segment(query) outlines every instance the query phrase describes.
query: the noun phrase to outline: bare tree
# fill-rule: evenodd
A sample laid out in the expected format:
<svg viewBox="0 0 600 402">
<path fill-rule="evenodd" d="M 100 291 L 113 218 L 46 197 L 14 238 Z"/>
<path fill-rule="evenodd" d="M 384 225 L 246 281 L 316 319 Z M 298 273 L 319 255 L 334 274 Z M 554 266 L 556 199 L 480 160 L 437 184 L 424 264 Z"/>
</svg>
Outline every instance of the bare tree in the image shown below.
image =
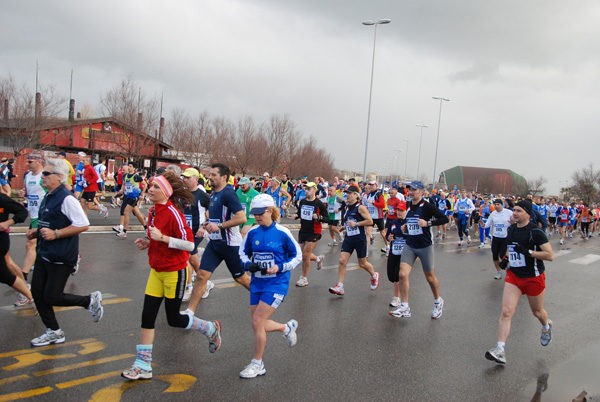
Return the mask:
<svg viewBox="0 0 600 402">
<path fill-rule="evenodd" d="M 595 169 L 591 163 L 588 166 L 580 170 L 574 172 L 571 177 L 573 181 L 573 183 L 569 190 L 576 196 L 582 198 L 585 203 L 589 204 L 596 200 L 599 192 L 600 178 L 600 171 Z"/>
<path fill-rule="evenodd" d="M 533 179 L 527 180 L 527 182 L 528 192 L 534 196 L 535 197 L 539 195 L 543 195 L 545 191 L 545 189 L 544 184 L 547 183 L 547 179 L 543 176 Z"/>
<path fill-rule="evenodd" d="M 84 119 L 91 119 L 96 117 L 96 114 L 91 104 L 85 102 L 79 111 L 80 115 L 81 113 L 81 118 Z"/>
<path fill-rule="evenodd" d="M 262 152 L 264 152 L 264 138 L 260 128 L 251 116 L 245 116 L 239 120 L 236 134 L 232 139 L 230 144 L 231 148 L 231 152 L 235 157 L 231 165 L 233 169 L 245 176 L 249 172 L 256 167 L 256 160 L 261 158 Z"/>
<path fill-rule="evenodd" d="M 138 155 L 145 136 L 156 131 L 160 117 L 160 104 L 157 98 L 150 98 L 142 92 L 138 84 L 133 80 L 132 76 L 128 76 L 127 78 L 100 98 L 101 110 L 106 117 L 113 117 L 126 124 L 135 131 L 130 135 L 122 136 L 119 141 L 114 141 L 120 151 L 128 157 L 135 157 Z"/>
<path fill-rule="evenodd" d="M 0 126 L 0 135 L 6 139 L 16 159 L 24 149 L 33 148 L 43 148 L 52 144 L 43 144 L 40 139 L 40 133 L 48 124 L 57 120 L 60 113 L 67 110 L 66 98 L 58 96 L 54 85 L 46 86 L 40 85 L 38 89 L 38 95 L 34 94 L 26 85 L 18 86 L 13 77 L 10 77 L 0 80 L 0 99 L 2 110 Z"/>
</svg>

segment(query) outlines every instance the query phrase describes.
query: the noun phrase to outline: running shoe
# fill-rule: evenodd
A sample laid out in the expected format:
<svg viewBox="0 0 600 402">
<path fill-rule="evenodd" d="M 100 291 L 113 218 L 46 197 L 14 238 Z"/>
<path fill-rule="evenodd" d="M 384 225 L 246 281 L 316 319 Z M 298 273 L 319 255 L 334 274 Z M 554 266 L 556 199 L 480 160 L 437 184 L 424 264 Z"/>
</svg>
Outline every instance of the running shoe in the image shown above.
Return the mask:
<svg viewBox="0 0 600 402">
<path fill-rule="evenodd" d="M 297 336 L 296 332 L 298 325 L 298 323 L 294 318 L 286 323 L 286 325 L 289 329 L 289 331 L 287 335 L 283 335 L 288 341 L 288 345 L 289 347 L 293 347 L 297 342 Z"/>
<path fill-rule="evenodd" d="M 340 243 L 343 242 L 344 238 L 342 234 L 340 234 L 342 233 L 338 234 L 338 239 Z"/>
<path fill-rule="evenodd" d="M 182 300 L 184 302 L 186 302 L 190 300 L 193 288 L 193 285 L 189 284 L 191 285 L 187 285 Z"/>
<path fill-rule="evenodd" d="M 445 239 L 446 235 L 444 232 L 442 235 L 442 239 Z"/>
<path fill-rule="evenodd" d="M 319 255 L 317 258 L 316 265 L 317 265 L 316 269 L 319 270 L 323 267 L 323 264 L 325 256 L 323 255 Z"/>
<path fill-rule="evenodd" d="M 494 277 L 495 280 L 500 280 L 502 277 L 502 271 L 497 271 L 496 275 Z"/>
<path fill-rule="evenodd" d="M 459 239 L 458 246 L 462 246 L 463 244 L 463 240 L 461 239 L 460 241 Z"/>
<path fill-rule="evenodd" d="M 337 284 L 335 287 L 329 288 L 329 292 L 340 296 L 344 296 L 345 294 L 344 287 Z"/>
<path fill-rule="evenodd" d="M 133 367 L 129 369 L 122 372 L 121 375 L 123 377 L 131 380 L 146 379 L 151 379 L 152 377 L 152 370 L 145 370 L 134 365 Z"/>
<path fill-rule="evenodd" d="M 215 286 L 213 282 L 209 280 L 207 281 L 206 290 L 202 296 L 202 299 L 204 299 L 208 297 L 210 292 Z"/>
<path fill-rule="evenodd" d="M 308 286 L 308 282 L 306 277 L 300 276 L 299 280 L 296 282 L 296 286 L 299 287 L 303 287 Z"/>
<path fill-rule="evenodd" d="M 46 332 L 42 335 L 38 337 L 31 340 L 31 345 L 36 347 L 41 346 L 46 346 L 52 344 L 57 344 L 64 343 L 65 339 L 64 332 L 60 329 L 56 330 L 52 330 L 49 328 L 47 328 Z"/>
<path fill-rule="evenodd" d="M 386 247 L 381 248 L 381 252 L 386 253 L 386 255 L 389 251 L 389 245 L 384 246 Z"/>
<path fill-rule="evenodd" d="M 470 235 L 467 235 L 467 244 L 471 244 L 471 239 Z"/>
<path fill-rule="evenodd" d="M 442 311 L 444 304 L 444 302 L 442 298 L 440 296 L 440 301 L 439 303 L 435 303 L 434 301 L 434 308 L 432 312 L 431 317 L 433 319 L 437 319 L 441 317 L 442 315 Z"/>
<path fill-rule="evenodd" d="M 126 232 L 122 231 L 120 233 L 119 231 L 116 235 L 117 237 L 122 238 L 127 238 L 127 236 Z"/>
<path fill-rule="evenodd" d="M 564 243 L 563 239 L 560 240 L 560 245 L 563 245 Z"/>
<path fill-rule="evenodd" d="M 21 307 L 33 304 L 33 299 L 29 299 L 24 295 L 20 293 L 18 293 L 18 299 L 15 301 L 14 306 L 17 307 Z"/>
<path fill-rule="evenodd" d="M 119 225 L 112 227 L 112 230 L 117 233 L 123 232 L 122 231 L 122 230 Z"/>
<path fill-rule="evenodd" d="M 71 273 L 71 275 L 76 275 L 78 273 L 80 266 L 81 256 L 79 253 L 77 261 Z"/>
<path fill-rule="evenodd" d="M 479 247 L 481 249 L 483 249 L 485 244 L 486 243 L 481 243 Z"/>
<path fill-rule="evenodd" d="M 266 372 L 266 370 L 264 366 L 264 363 L 258 364 L 253 361 L 247 366 L 246 366 L 242 372 L 240 372 L 240 377 L 243 378 L 249 379 L 264 375 Z"/>
<path fill-rule="evenodd" d="M 101 208 L 101 212 L 103 215 L 105 219 L 107 219 L 109 214 L 107 209 L 106 206 L 102 205 Z"/>
<path fill-rule="evenodd" d="M 88 309 L 92 317 L 94 322 L 98 322 L 102 319 L 103 315 L 102 297 L 102 293 L 100 291 L 96 291 L 90 294 L 90 303 Z"/>
<path fill-rule="evenodd" d="M 331 241 L 333 242 L 328 243 L 328 246 L 337 246 L 338 244 L 339 243 L 335 240 Z"/>
<path fill-rule="evenodd" d="M 391 307 L 399 307 L 401 303 L 399 298 L 397 297 L 393 297 L 393 298 L 389 305 Z"/>
<path fill-rule="evenodd" d="M 370 245 L 373 245 L 374 244 L 375 236 L 376 235 L 372 234 L 370 236 Z"/>
<path fill-rule="evenodd" d="M 378 288 L 379 284 L 379 280 L 380 276 L 378 272 L 375 272 L 375 275 L 371 277 L 370 283 L 370 287 L 372 291 L 376 290 Z"/>
<path fill-rule="evenodd" d="M 547 346 L 551 343 L 552 339 L 552 321 L 548 319 L 548 323 L 549 327 L 548 331 L 543 331 L 542 329 L 540 341 L 542 346 Z"/>
<path fill-rule="evenodd" d="M 441 232 L 439 230 L 436 235 L 436 238 L 441 236 Z"/>
<path fill-rule="evenodd" d="M 221 325 L 219 321 L 213 321 L 214 329 L 214 331 L 212 335 L 208 336 L 209 344 L 209 349 L 210 353 L 214 353 L 220 348 L 221 342 Z"/>
<path fill-rule="evenodd" d="M 404 306 L 400 305 L 396 310 L 389 312 L 390 315 L 394 317 L 401 318 L 410 318 L 411 316 L 410 307 L 408 306 Z"/>
<path fill-rule="evenodd" d="M 506 358 L 504 349 L 503 349 L 498 346 L 496 346 L 496 347 L 486 352 L 485 357 L 489 360 L 494 361 L 501 364 L 506 364 Z"/>
</svg>

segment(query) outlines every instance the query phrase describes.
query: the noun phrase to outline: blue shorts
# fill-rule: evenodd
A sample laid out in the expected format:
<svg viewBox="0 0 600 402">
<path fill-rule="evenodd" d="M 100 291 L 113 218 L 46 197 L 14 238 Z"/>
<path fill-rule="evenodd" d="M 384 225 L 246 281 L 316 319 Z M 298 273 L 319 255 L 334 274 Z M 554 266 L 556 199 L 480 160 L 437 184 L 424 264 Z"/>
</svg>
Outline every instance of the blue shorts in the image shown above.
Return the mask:
<svg viewBox="0 0 600 402">
<path fill-rule="evenodd" d="M 233 278 L 238 278 L 245 274 L 238 252 L 239 252 L 239 246 L 233 246 L 217 244 L 217 241 L 209 241 L 206 247 L 201 260 L 200 270 L 207 271 L 212 273 L 220 264 L 224 260 Z"/>
<path fill-rule="evenodd" d="M 446 210 L 445 212 L 445 216 L 452 216 L 454 212 L 455 211 Z"/>
<path fill-rule="evenodd" d="M 194 255 L 198 254 L 198 247 L 204 239 L 204 237 L 197 238 L 199 237 L 194 236 L 194 248 L 190 253 L 190 255 Z"/>
<path fill-rule="evenodd" d="M 563 222 L 559 221 L 558 223 L 558 227 L 566 227 L 570 224 L 567 222 Z"/>
<path fill-rule="evenodd" d="M 253 306 L 258 305 L 261 301 L 270 306 L 277 309 L 284 299 L 286 295 L 270 292 L 262 292 L 250 293 L 250 305 Z"/>
<path fill-rule="evenodd" d="M 100 192 L 104 191 L 105 187 L 105 183 L 103 182 L 98 182 L 97 185 L 98 183 L 99 190 Z"/>
<path fill-rule="evenodd" d="M 81 192 L 83 191 L 83 187 L 77 184 L 74 187 L 74 191 L 77 192 Z"/>
<path fill-rule="evenodd" d="M 349 241 L 347 236 L 342 244 L 341 251 L 346 252 L 350 254 L 355 250 L 358 258 L 365 258 L 367 255 L 367 241 Z"/>
</svg>

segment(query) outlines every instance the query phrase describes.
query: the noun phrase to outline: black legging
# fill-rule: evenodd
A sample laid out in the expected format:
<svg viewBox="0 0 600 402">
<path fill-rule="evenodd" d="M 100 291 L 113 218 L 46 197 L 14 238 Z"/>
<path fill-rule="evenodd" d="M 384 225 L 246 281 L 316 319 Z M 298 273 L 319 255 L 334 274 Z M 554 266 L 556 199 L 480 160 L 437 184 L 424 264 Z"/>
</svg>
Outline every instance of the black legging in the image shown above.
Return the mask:
<svg viewBox="0 0 600 402">
<path fill-rule="evenodd" d="M 10 246 L 10 241 L 8 233 L 4 232 L 0 232 L 0 282 L 12 287 L 16 280 L 16 276 L 10 272 L 6 262 L 6 256 L 9 250 Z"/>
<path fill-rule="evenodd" d="M 88 308 L 90 303 L 90 295 L 84 296 L 63 293 L 67 281 L 70 276 L 73 269 L 72 265 L 50 263 L 46 261 L 38 254 L 35 263 L 35 268 L 33 275 L 31 291 L 35 302 L 36 307 L 42 320 L 46 327 L 55 330 L 60 329 L 54 311 L 53 306 L 79 306 L 84 308 Z"/>
<path fill-rule="evenodd" d="M 180 313 L 180 308 L 182 300 L 182 296 L 172 299 L 168 298 L 151 296 L 146 294 L 144 299 L 144 303 L 142 315 L 142 323 L 141 327 L 145 329 L 155 329 L 155 321 L 157 317 L 160 306 L 164 298 L 165 301 L 165 308 L 168 324 L 173 327 L 186 328 L 189 323 L 189 315 Z"/>
<path fill-rule="evenodd" d="M 399 273 L 400 269 L 401 255 L 393 255 L 391 249 L 387 261 L 387 273 L 389 281 L 393 283 L 399 282 Z"/>
</svg>

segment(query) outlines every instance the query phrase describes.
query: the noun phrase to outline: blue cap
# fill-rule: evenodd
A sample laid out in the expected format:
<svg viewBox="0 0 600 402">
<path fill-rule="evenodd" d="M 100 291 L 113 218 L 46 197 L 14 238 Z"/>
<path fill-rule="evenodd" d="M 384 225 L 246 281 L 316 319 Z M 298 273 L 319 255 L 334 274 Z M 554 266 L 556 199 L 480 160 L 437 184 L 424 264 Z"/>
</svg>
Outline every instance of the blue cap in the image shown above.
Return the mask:
<svg viewBox="0 0 600 402">
<path fill-rule="evenodd" d="M 425 189 L 424 184 L 420 181 L 414 181 L 410 182 L 404 182 L 405 186 L 410 187 L 415 189 L 419 189 L 423 190 Z"/>
</svg>

